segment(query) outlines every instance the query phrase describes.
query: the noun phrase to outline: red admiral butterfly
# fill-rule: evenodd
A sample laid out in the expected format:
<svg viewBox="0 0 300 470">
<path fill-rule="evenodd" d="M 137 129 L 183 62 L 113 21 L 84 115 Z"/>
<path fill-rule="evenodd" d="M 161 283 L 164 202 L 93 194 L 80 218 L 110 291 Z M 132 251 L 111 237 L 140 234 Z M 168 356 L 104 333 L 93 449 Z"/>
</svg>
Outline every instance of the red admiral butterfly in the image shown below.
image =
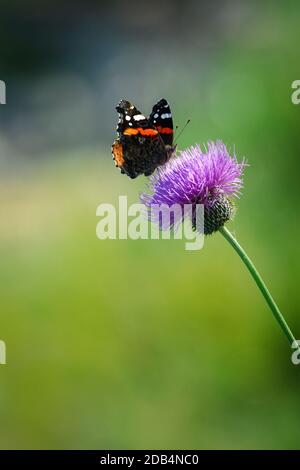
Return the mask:
<svg viewBox="0 0 300 470">
<path fill-rule="evenodd" d="M 136 107 L 126 100 L 121 100 L 116 109 L 119 114 L 119 120 L 117 129 L 118 137 L 112 145 L 112 150 L 113 158 L 117 167 L 121 168 L 121 173 L 125 173 L 131 178 L 135 178 L 143 173 L 146 177 L 152 174 L 157 167 L 167 162 L 177 147 L 173 145 L 173 123 L 172 116 L 168 102 L 162 98 L 153 108 L 149 118 L 146 118 Z"/>
</svg>

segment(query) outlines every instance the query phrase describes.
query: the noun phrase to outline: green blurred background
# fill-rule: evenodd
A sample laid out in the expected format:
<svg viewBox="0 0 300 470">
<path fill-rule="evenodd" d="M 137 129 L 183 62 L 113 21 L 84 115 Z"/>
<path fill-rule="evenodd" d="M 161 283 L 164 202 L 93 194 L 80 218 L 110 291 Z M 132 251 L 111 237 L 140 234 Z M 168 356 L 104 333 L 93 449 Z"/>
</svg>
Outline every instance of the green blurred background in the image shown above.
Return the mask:
<svg viewBox="0 0 300 470">
<path fill-rule="evenodd" d="M 1 2 L 0 31 L 0 78 L 7 84 L 7 104 L 0 107 L 0 338 L 7 343 L 7 365 L 0 365 L 0 448 L 52 448 L 259 449 L 300 448 L 300 366 L 291 365 L 291 349 L 237 255 L 219 234 L 206 239 L 203 251 L 184 251 L 183 241 L 101 241 L 96 238 L 96 207 L 102 202 L 117 202 L 119 195 L 128 195 L 131 202 L 138 202 L 138 193 L 145 189 L 146 179 L 129 180 L 113 167 L 110 150 L 117 120 L 114 107 L 120 98 L 132 99 L 145 114 L 157 99 L 165 97 L 170 101 L 176 123 L 181 125 L 190 117 L 191 123 L 180 139 L 179 147 L 219 138 L 248 159 L 243 195 L 238 204 L 238 212 L 230 228 L 255 261 L 295 333 L 300 338 L 299 303 L 300 299 L 299 210 L 300 106 L 291 104 L 291 82 L 300 78 L 299 55 L 300 2 L 243 2 L 231 0 L 216 2 L 156 1 L 138 3 L 118 2 Z"/>
</svg>

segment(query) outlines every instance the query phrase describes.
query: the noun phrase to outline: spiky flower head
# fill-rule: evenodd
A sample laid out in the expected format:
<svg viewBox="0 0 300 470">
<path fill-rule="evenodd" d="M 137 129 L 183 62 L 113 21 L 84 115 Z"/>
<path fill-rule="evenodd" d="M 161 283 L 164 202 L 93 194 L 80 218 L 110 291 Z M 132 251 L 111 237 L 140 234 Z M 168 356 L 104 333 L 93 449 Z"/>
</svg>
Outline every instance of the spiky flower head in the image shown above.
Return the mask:
<svg viewBox="0 0 300 470">
<path fill-rule="evenodd" d="M 197 204 L 204 204 L 204 234 L 210 234 L 217 230 L 233 217 L 234 211 L 233 197 L 238 197 L 243 183 L 243 171 L 246 164 L 244 160 L 239 164 L 236 157 L 230 155 L 225 145 L 222 141 L 208 143 L 207 147 L 203 150 L 197 145 L 181 152 L 178 156 L 171 158 L 167 164 L 159 168 L 155 174 L 150 177 L 149 184 L 150 194 L 145 193 L 141 194 L 141 200 L 151 211 L 151 219 L 159 223 L 157 208 L 163 206 L 171 207 L 176 204 L 183 208 L 187 205 L 192 205 L 193 210 L 191 217 L 193 226 L 195 226 L 195 217 Z M 178 222 L 171 219 L 168 227 L 160 227 L 166 229 Z"/>
</svg>

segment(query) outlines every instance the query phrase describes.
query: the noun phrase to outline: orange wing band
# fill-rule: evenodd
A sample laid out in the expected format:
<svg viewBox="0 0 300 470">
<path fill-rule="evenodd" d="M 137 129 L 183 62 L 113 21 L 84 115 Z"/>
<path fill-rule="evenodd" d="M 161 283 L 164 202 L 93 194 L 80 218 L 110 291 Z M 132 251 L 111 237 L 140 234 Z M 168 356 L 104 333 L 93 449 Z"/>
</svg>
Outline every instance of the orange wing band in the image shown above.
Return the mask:
<svg viewBox="0 0 300 470">
<path fill-rule="evenodd" d="M 116 166 L 121 167 L 123 166 L 124 162 L 123 147 L 121 143 L 116 141 L 112 146 L 112 151 Z"/>
<path fill-rule="evenodd" d="M 140 132 L 139 131 L 138 129 L 130 128 L 126 128 L 123 133 L 125 135 L 136 135 Z"/>
<path fill-rule="evenodd" d="M 173 129 L 166 127 L 164 127 L 158 126 L 157 129 L 160 134 L 173 134 Z"/>
<path fill-rule="evenodd" d="M 123 135 L 135 135 L 140 134 L 144 136 L 155 136 L 158 134 L 158 130 L 154 129 L 149 129 L 151 128 L 146 129 L 140 128 L 126 128 L 123 133 Z"/>
<path fill-rule="evenodd" d="M 158 131 L 155 129 L 150 129 L 152 128 L 145 129 L 139 128 L 139 131 L 141 135 L 148 136 L 154 136 L 158 134 Z"/>
</svg>

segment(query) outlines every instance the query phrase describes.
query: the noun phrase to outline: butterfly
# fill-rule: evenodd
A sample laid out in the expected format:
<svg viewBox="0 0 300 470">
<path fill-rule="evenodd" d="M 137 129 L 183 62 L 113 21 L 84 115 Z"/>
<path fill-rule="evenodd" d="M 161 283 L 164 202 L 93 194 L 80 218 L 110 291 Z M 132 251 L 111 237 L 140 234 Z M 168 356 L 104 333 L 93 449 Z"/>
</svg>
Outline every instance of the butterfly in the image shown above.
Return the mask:
<svg viewBox="0 0 300 470">
<path fill-rule="evenodd" d="M 118 138 L 113 142 L 112 149 L 113 158 L 117 167 L 121 168 L 121 173 L 126 174 L 132 179 L 143 174 L 147 176 L 151 175 L 157 167 L 166 163 L 175 151 L 176 147 L 173 143 L 173 123 L 171 111 L 168 103 L 165 99 L 161 99 L 154 106 L 148 119 L 133 105 L 129 101 L 123 100 L 115 107 L 119 114 L 119 120 L 117 128 Z"/>
</svg>

